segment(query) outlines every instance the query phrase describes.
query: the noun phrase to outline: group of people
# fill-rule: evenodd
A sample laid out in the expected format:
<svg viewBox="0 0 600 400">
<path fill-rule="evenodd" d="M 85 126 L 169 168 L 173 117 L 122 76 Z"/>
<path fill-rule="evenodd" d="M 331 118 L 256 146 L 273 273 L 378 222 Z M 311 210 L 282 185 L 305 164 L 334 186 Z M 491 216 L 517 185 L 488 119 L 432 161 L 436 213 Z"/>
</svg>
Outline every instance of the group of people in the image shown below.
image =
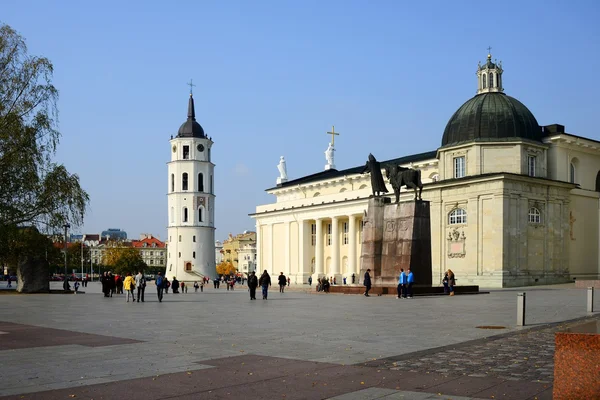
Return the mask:
<svg viewBox="0 0 600 400">
<path fill-rule="evenodd" d="M 253 270 L 248 277 L 248 286 L 251 300 L 256 300 L 256 290 L 259 285 L 262 289 L 262 295 L 263 300 L 267 300 L 268 296 L 268 290 L 271 285 L 271 279 L 266 269 L 259 279 Z M 281 285 L 280 283 L 280 292 L 282 292 Z M 283 276 L 282 272 L 279 277 Z"/>
<path fill-rule="evenodd" d="M 397 292 L 397 298 L 400 299 L 413 298 L 413 292 L 412 288 L 414 281 L 414 276 L 410 269 L 411 268 L 407 268 L 406 272 L 401 267 L 398 281 Z"/>
</svg>

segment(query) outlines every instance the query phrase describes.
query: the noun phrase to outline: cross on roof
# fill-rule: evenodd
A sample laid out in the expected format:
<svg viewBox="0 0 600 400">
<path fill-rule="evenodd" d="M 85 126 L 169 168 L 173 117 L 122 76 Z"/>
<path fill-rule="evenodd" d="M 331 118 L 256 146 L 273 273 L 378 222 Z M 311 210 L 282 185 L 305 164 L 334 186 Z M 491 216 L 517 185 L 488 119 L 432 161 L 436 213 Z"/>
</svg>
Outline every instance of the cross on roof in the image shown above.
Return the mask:
<svg viewBox="0 0 600 400">
<path fill-rule="evenodd" d="M 194 94 L 193 93 L 193 87 L 197 86 L 194 84 L 193 83 L 192 79 L 190 79 L 190 82 L 186 84 L 189 86 L 190 86 L 190 95 Z"/>
<path fill-rule="evenodd" d="M 332 128 L 331 132 L 327 132 L 328 135 L 329 133 L 332 137 L 332 142 L 331 140 L 332 147 L 334 144 L 334 139 L 336 135 L 339 135 L 339 133 L 335 132 L 334 127 L 333 125 Z"/>
<path fill-rule="evenodd" d="M 492 47 L 490 46 L 488 46 L 487 51 L 488 49 L 488 54 L 491 54 L 491 51 Z"/>
</svg>

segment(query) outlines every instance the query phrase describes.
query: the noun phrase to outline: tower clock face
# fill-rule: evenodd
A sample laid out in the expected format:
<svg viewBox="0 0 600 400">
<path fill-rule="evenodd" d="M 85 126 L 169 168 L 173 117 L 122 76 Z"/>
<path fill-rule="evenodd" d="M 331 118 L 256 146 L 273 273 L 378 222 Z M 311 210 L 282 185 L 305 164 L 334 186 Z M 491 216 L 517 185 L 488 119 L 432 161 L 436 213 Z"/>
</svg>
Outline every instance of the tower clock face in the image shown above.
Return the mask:
<svg viewBox="0 0 600 400">
<path fill-rule="evenodd" d="M 200 143 L 197 147 L 197 148 L 199 152 L 203 152 L 204 150 L 204 146 L 201 144 Z"/>
<path fill-rule="evenodd" d="M 172 147 L 172 150 L 175 154 L 176 150 L 176 146 L 174 144 Z"/>
</svg>

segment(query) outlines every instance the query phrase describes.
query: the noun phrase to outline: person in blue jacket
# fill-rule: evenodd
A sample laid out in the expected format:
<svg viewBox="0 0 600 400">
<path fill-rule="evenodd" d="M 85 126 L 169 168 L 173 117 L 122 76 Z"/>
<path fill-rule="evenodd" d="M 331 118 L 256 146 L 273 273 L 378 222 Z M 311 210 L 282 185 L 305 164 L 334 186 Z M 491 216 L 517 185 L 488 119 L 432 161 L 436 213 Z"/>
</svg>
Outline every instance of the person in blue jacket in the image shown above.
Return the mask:
<svg viewBox="0 0 600 400">
<path fill-rule="evenodd" d="M 406 296 L 405 286 L 406 282 L 406 276 L 404 273 L 404 269 L 402 268 L 401 267 L 398 281 L 397 292 L 397 298 L 400 299 L 402 298 L 404 292 L 404 296 Z"/>
<path fill-rule="evenodd" d="M 410 269 L 411 268 L 407 268 L 406 275 L 405 297 L 412 298 L 413 298 L 413 295 L 412 286 L 414 282 L 414 278 L 413 274 Z"/>
</svg>

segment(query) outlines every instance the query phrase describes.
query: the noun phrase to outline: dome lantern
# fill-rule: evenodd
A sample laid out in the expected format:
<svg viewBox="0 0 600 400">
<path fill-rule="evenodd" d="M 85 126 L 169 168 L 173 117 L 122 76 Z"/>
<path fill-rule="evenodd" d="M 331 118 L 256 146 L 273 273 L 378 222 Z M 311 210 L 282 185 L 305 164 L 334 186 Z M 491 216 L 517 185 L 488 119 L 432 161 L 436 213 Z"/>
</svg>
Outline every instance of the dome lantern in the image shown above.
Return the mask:
<svg viewBox="0 0 600 400">
<path fill-rule="evenodd" d="M 491 53 L 488 52 L 487 59 L 485 64 L 478 63 L 477 75 L 478 81 L 478 87 L 477 94 L 497 92 L 503 92 L 504 90 L 502 86 L 502 75 L 503 71 L 501 63 L 492 62 L 491 59 L 492 58 Z M 488 51 L 491 51 L 491 47 L 488 47 Z"/>
</svg>

